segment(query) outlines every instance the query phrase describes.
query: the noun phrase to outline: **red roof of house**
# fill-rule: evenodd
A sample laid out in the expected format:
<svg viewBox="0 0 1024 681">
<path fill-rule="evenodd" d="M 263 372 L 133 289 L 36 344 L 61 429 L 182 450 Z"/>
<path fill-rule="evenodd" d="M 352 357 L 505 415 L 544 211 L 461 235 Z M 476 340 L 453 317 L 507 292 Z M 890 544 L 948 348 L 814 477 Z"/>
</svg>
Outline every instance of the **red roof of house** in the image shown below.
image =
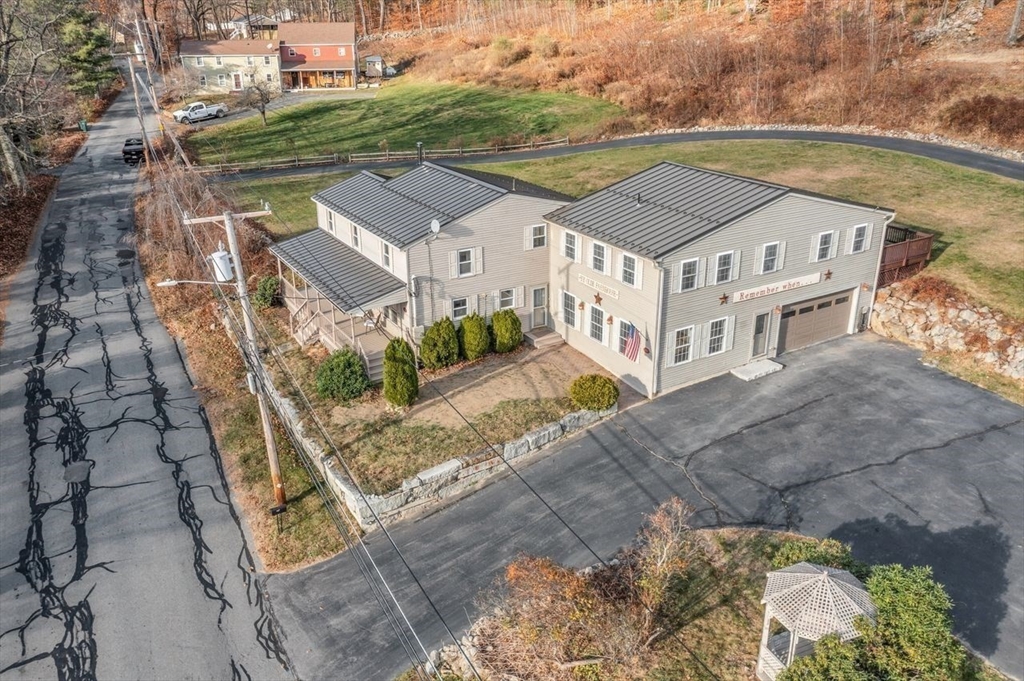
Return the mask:
<svg viewBox="0 0 1024 681">
<path fill-rule="evenodd" d="M 355 24 L 351 22 L 313 22 L 307 23 L 289 22 L 280 24 L 278 28 L 278 37 L 282 43 L 292 45 L 342 45 L 355 44 Z"/>
<path fill-rule="evenodd" d="M 279 45 L 277 40 L 222 40 L 218 41 L 182 41 L 178 52 L 183 56 L 233 56 L 272 55 L 278 53 Z"/>
</svg>

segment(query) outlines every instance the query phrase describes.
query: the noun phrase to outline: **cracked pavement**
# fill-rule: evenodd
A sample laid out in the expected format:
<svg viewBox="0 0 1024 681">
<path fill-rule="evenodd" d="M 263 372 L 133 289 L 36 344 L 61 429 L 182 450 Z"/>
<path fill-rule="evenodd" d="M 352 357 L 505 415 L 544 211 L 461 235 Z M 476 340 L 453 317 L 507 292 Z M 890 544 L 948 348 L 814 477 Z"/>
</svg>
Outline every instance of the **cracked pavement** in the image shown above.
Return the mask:
<svg viewBox="0 0 1024 681">
<path fill-rule="evenodd" d="M 232 504 L 219 454 L 180 348 L 156 318 L 132 245 L 132 207 L 138 171 L 121 162 L 120 146 L 138 130 L 131 93 L 126 91 L 92 129 L 83 148 L 63 173 L 26 264 L 11 281 L 8 321 L 0 358 L 0 677 L 6 679 L 289 679 L 287 658 L 239 518 Z"/>
<path fill-rule="evenodd" d="M 695 523 L 783 528 L 851 543 L 856 557 L 873 563 L 930 564 L 954 600 L 955 630 L 972 648 L 1014 678 L 1024 673 L 1024 409 L 921 363 L 915 350 L 865 334 L 833 341 L 779 358 L 787 369 L 748 384 L 728 374 L 640 405 L 556 445 L 528 467 L 518 466 L 527 482 L 605 559 L 632 540 L 645 515 L 670 496 L 680 496 L 697 508 Z M 461 636 L 475 612 L 474 599 L 520 551 L 581 567 L 593 563 L 593 557 L 517 478 L 507 476 L 472 495 L 395 526 L 390 531 L 450 626 Z M 343 554 L 303 571 L 269 577 L 267 585 L 298 675 L 303 678 L 389 679 L 409 664 L 350 556 Z M 444 629 L 378 532 L 366 537 L 372 553 L 428 650 L 446 643 Z"/>
</svg>

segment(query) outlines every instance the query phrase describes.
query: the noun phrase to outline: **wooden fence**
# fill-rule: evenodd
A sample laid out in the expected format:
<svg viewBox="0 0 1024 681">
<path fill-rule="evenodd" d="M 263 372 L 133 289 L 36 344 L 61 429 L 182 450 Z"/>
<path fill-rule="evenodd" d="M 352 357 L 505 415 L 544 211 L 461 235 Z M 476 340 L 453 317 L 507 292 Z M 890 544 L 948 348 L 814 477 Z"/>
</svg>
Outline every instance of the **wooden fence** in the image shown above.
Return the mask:
<svg viewBox="0 0 1024 681">
<path fill-rule="evenodd" d="M 561 139 L 510 145 L 499 145 L 483 147 L 463 147 L 452 149 L 433 149 L 393 151 L 388 150 L 370 153 L 337 154 L 287 158 L 231 163 L 223 163 L 199 165 L 193 166 L 200 172 L 215 174 L 222 174 L 250 170 L 260 170 L 360 163 L 407 161 L 417 160 L 421 153 L 424 160 L 495 154 L 569 145 L 571 140 L 567 137 Z"/>
<path fill-rule="evenodd" d="M 906 227 L 890 225 L 887 230 L 878 279 L 878 286 L 885 286 L 910 277 L 922 270 L 930 259 L 934 236 L 930 234 L 915 231 Z"/>
</svg>

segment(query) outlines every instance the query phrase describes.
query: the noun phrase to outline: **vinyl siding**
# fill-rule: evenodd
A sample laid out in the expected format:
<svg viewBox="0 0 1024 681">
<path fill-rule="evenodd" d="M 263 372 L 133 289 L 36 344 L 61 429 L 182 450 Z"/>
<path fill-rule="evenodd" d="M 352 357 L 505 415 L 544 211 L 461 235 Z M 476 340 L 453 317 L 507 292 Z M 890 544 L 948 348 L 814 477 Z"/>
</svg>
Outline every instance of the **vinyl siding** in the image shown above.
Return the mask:
<svg viewBox="0 0 1024 681">
<path fill-rule="evenodd" d="M 666 281 L 661 292 L 661 304 L 664 311 L 658 355 L 661 371 L 658 393 L 723 373 L 750 361 L 752 353 L 752 334 L 755 314 L 772 312 L 766 355 L 771 358 L 776 353 L 780 316 L 775 310 L 779 306 L 849 290 L 853 297 L 852 314 L 848 330 L 852 332 L 859 308 L 872 304 L 880 248 L 891 213 L 792 194 L 666 257 L 662 262 Z M 717 355 L 695 358 L 684 364 L 672 365 L 675 330 L 692 325 L 696 330 L 709 322 L 723 317 L 730 319 L 732 348 Z M 824 277 L 817 283 L 736 303 L 735 293 L 827 271 L 832 272 L 828 281 Z M 707 258 L 706 285 L 693 291 L 679 292 L 679 263 L 692 258 Z M 785 254 L 782 269 L 766 274 L 755 274 L 756 257 L 765 243 L 785 242 Z M 739 256 L 738 277 L 727 283 L 713 285 L 715 255 L 732 250 Z M 835 257 L 823 262 L 808 262 L 820 232 L 839 231 Z M 850 228 L 861 224 L 872 224 L 869 249 L 857 254 L 847 255 Z M 724 305 L 719 299 L 724 293 L 730 296 Z M 869 284 L 870 291 L 861 291 L 861 284 Z M 699 338 L 702 345 L 708 340 Z"/>
<path fill-rule="evenodd" d="M 544 222 L 541 216 L 565 204 L 561 202 L 509 194 L 454 223 L 443 226 L 437 237 L 409 247 L 409 274 L 417 278 L 414 318 L 417 326 L 426 327 L 450 313 L 450 301 L 454 298 L 469 298 L 470 312 L 476 300 L 476 311 L 485 316 L 497 309 L 491 295 L 500 289 L 515 288 L 523 297 L 516 300 L 516 311 L 523 324 L 524 331 L 530 328 L 531 299 L 530 286 L 548 284 L 548 250 L 544 248 L 526 250 L 524 242 L 525 228 Z M 482 249 L 482 273 L 467 277 L 450 279 L 449 264 L 450 254 L 461 249 Z"/>
<path fill-rule="evenodd" d="M 367 258 L 383 268 L 382 251 L 383 240 L 364 229 L 360 229 L 360 246 L 358 250 Z M 404 282 L 408 284 L 408 254 L 391 245 L 392 266 L 389 271 Z M 353 246 L 351 235 L 351 227 L 353 223 L 341 215 L 334 213 L 335 237 L 348 246 Z M 318 227 L 329 232 L 328 223 L 329 208 L 317 203 Z"/>
<path fill-rule="evenodd" d="M 196 65 L 196 56 L 188 56 L 182 55 L 182 62 L 192 81 L 197 83 L 199 75 L 205 75 L 207 80 L 207 87 L 197 88 L 196 93 L 226 93 L 234 91 L 233 86 L 233 74 L 238 73 L 242 74 L 242 83 L 243 89 L 247 86 L 249 72 L 253 72 L 258 82 L 266 82 L 266 73 L 272 74 L 274 87 L 280 88 L 280 77 L 279 60 L 277 55 L 271 55 L 271 65 L 263 65 L 263 55 L 253 55 L 254 65 L 248 66 L 245 56 L 221 56 L 222 65 L 216 66 L 216 55 L 203 55 L 204 65 L 200 67 Z M 221 74 L 225 76 L 226 86 L 218 86 L 218 78 Z"/>
<path fill-rule="evenodd" d="M 620 268 L 624 251 L 606 244 L 610 262 L 607 275 L 590 268 L 592 238 L 577 234 L 580 262 L 572 261 L 562 254 L 564 228 L 549 222 L 550 271 L 549 316 L 554 330 L 564 337 L 568 344 L 583 353 L 645 395 L 652 396 L 654 386 L 654 356 L 643 351 L 645 347 L 652 350 L 657 336 L 656 327 L 659 274 L 654 262 L 627 252 L 637 258 L 640 269 L 640 287 L 632 287 L 622 283 Z M 636 361 L 632 361 L 618 351 L 619 322 L 622 318 L 632 323 L 642 334 L 641 350 Z M 605 324 L 606 340 L 602 345 L 588 335 L 589 315 L 598 292 L 602 298 L 600 306 L 606 320 L 610 314 L 614 322 L 610 325 Z M 577 312 L 576 327 L 568 327 L 563 318 L 561 291 L 566 291 L 585 304 L 585 310 Z M 614 291 L 615 295 L 599 291 L 580 280 L 581 276 Z"/>
</svg>

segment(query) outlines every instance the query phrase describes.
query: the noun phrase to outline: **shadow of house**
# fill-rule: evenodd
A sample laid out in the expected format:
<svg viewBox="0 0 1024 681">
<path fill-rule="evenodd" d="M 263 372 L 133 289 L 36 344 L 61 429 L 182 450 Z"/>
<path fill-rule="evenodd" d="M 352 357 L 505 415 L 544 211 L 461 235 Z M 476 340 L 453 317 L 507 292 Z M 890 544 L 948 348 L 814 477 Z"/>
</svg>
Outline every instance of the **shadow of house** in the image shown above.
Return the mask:
<svg viewBox="0 0 1024 681">
<path fill-rule="evenodd" d="M 999 625 L 1007 614 L 1008 608 L 1003 596 L 1008 588 L 1007 567 L 1011 555 L 1010 539 L 998 526 L 978 523 L 942 532 L 934 532 L 926 525 L 912 525 L 891 513 L 884 518 L 857 519 L 839 526 L 830 536 L 851 546 L 857 559 L 876 564 L 900 563 L 905 565 L 932 566 L 936 580 L 944 585 L 953 603 L 954 631 L 975 651 L 986 656 L 995 653 L 999 643 Z"/>
</svg>

